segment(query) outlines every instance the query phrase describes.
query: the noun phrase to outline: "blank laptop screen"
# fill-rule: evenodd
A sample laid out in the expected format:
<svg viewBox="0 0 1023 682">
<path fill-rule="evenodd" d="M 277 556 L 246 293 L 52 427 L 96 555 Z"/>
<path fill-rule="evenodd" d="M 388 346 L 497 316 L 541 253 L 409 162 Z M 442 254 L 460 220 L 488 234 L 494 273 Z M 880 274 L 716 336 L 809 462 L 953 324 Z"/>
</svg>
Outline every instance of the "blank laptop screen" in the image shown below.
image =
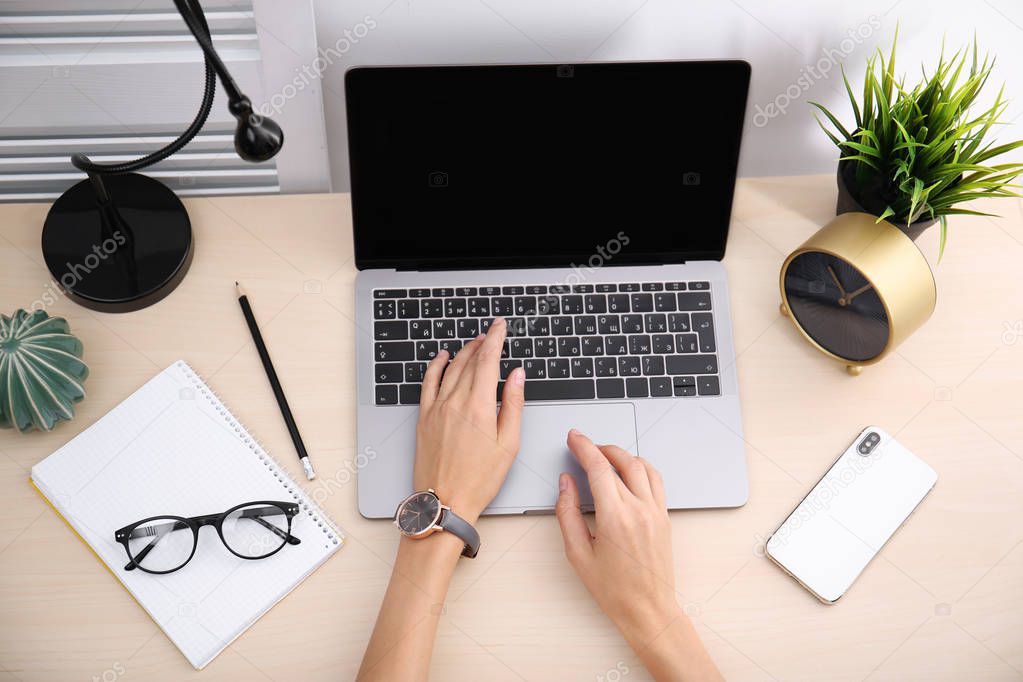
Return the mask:
<svg viewBox="0 0 1023 682">
<path fill-rule="evenodd" d="M 451 268 L 583 265 L 599 252 L 605 264 L 650 263 L 722 258 L 726 241 L 750 74 L 749 65 L 741 61 L 504 66 L 360 67 L 345 74 L 356 255 L 358 267 Z"/>
</svg>

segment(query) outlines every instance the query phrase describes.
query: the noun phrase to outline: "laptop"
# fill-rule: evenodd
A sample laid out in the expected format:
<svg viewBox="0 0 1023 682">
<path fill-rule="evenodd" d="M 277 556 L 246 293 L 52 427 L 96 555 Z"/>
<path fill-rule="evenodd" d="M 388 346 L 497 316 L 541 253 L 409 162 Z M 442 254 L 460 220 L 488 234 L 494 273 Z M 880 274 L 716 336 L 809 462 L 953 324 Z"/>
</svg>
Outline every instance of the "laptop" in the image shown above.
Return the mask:
<svg viewBox="0 0 1023 682">
<path fill-rule="evenodd" d="M 365 518 L 390 518 L 399 502 L 412 491 L 417 409 L 425 364 L 442 348 L 454 354 L 499 314 L 508 320 L 508 337 L 501 362 L 501 378 L 520 365 L 527 376 L 520 453 L 487 514 L 550 513 L 555 506 L 559 472 L 571 472 L 580 484 L 583 506 L 593 507 L 585 478 L 565 444 L 568 429 L 575 426 L 599 443 L 615 443 L 651 461 L 664 475 L 668 508 L 737 507 L 748 499 L 748 486 L 727 278 L 723 266 L 750 73 L 744 61 L 679 61 L 673 62 L 351 68 L 345 76 L 356 267 L 358 507 Z"/>
</svg>

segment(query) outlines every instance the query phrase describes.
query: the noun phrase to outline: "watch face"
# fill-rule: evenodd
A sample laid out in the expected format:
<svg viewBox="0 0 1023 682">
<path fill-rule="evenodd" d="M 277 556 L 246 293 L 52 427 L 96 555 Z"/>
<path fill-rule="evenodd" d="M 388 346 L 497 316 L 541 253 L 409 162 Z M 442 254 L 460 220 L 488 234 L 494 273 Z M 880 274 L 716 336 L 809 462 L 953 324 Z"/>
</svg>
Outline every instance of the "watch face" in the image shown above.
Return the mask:
<svg viewBox="0 0 1023 682">
<path fill-rule="evenodd" d="M 421 492 L 411 496 L 399 507 L 396 520 L 401 531 L 407 534 L 414 535 L 420 534 L 430 529 L 438 520 L 440 509 L 440 502 L 436 496 L 428 492 Z"/>
<path fill-rule="evenodd" d="M 798 324 L 818 345 L 835 355 L 847 360 L 864 361 L 877 357 L 886 347 L 890 334 L 889 320 L 879 294 L 863 274 L 853 266 L 840 258 L 822 252 L 806 252 L 795 257 L 786 269 L 784 283 L 788 308 Z"/>
</svg>

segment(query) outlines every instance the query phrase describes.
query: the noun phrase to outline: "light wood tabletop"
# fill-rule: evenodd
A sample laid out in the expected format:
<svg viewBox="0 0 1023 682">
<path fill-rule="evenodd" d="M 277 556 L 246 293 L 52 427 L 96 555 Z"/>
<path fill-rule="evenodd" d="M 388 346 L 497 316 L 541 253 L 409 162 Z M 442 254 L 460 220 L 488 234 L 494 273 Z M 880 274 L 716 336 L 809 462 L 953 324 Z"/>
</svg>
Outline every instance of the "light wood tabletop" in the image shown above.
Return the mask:
<svg viewBox="0 0 1023 682">
<path fill-rule="evenodd" d="M 187 199 L 198 242 L 193 267 L 181 287 L 162 303 L 129 315 L 96 314 L 60 298 L 46 309 L 69 320 L 92 371 L 76 419 L 48 433 L 0 432 L 0 680 L 353 680 L 385 589 L 398 538 L 390 522 L 364 520 L 356 510 L 354 311 L 350 202 L 347 194 Z M 679 598 L 729 680 L 1007 680 L 1023 678 L 1023 281 L 1023 202 L 1002 200 L 982 206 L 1003 218 L 954 216 L 945 258 L 936 265 L 936 230 L 919 242 L 934 267 L 939 291 L 936 313 L 926 325 L 885 360 L 854 377 L 810 347 L 778 310 L 777 274 L 784 256 L 834 215 L 833 176 L 746 179 L 739 183 L 726 259 L 730 280 L 751 494 L 743 509 L 672 513 Z M 348 534 L 347 545 L 202 671 L 196 674 L 179 651 L 30 486 L 29 469 L 178 358 L 189 361 Z M 645 680 L 650 678 L 571 572 L 553 516 L 486 518 L 479 523 L 486 551 L 459 566 L 440 623 L 431 675 L 434 680 Z M 823 605 L 763 556 L 763 541 L 864 425 L 881 425 L 939 472 L 937 487 L 837 605 Z M 40 232 L 47 204 L 0 205 L 0 313 L 31 306 L 53 290 L 40 251 Z M 306 484 L 235 299 L 234 280 L 246 287 L 319 476 Z"/>
</svg>

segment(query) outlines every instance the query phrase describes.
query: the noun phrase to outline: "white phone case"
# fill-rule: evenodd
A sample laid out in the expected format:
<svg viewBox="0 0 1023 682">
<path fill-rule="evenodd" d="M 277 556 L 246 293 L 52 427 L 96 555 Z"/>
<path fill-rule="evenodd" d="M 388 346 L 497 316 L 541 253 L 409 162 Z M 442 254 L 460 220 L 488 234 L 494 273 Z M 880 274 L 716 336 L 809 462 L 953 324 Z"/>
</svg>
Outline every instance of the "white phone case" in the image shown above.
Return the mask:
<svg viewBox="0 0 1023 682">
<path fill-rule="evenodd" d="M 925 497 L 937 481 L 937 473 L 882 429 L 871 426 L 863 430 L 853 443 L 838 459 L 769 539 L 766 546 L 766 554 L 823 602 L 834 603 L 845 593 L 867 565 Z M 872 432 L 880 439 L 867 456 L 860 453 L 859 447 Z"/>
</svg>

